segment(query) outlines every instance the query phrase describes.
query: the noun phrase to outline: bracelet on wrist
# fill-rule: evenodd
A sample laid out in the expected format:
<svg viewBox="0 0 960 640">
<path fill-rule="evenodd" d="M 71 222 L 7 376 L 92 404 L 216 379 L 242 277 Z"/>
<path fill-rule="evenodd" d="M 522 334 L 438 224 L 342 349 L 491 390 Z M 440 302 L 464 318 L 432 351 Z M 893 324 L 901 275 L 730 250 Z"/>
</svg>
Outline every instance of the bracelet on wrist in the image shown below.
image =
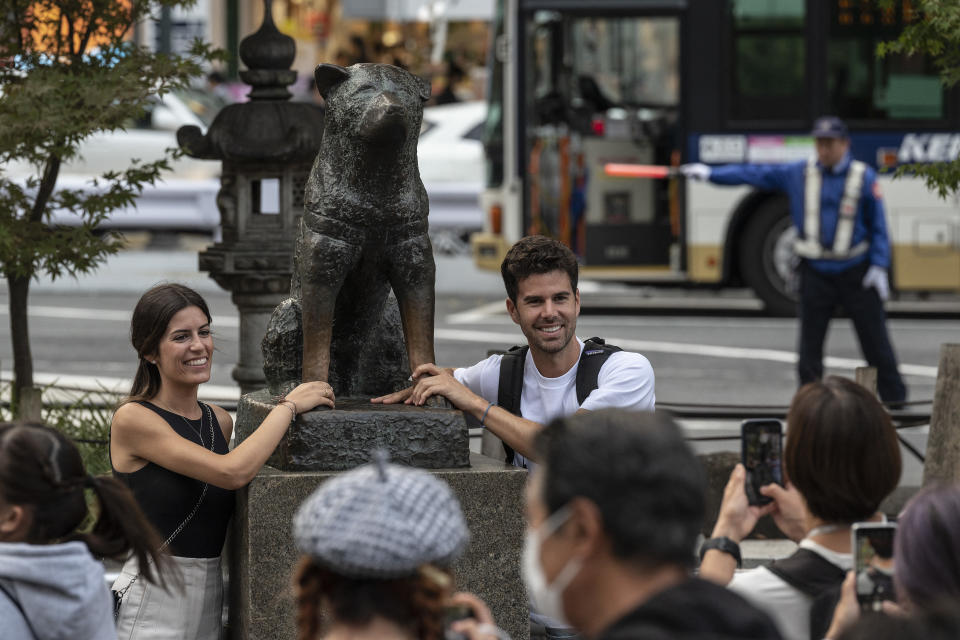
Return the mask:
<svg viewBox="0 0 960 640">
<path fill-rule="evenodd" d="M 742 567 L 742 558 L 739 544 L 730 538 L 725 536 L 721 536 L 706 540 L 701 544 L 699 556 L 702 564 L 705 553 L 710 550 L 716 550 L 731 555 L 735 560 L 738 568 Z"/>
<path fill-rule="evenodd" d="M 479 422 L 481 428 L 486 428 L 484 423 L 487 416 L 491 408 L 495 404 L 492 402 L 490 402 L 485 409 Z"/>
<path fill-rule="evenodd" d="M 283 406 L 288 409 L 291 413 L 291 421 L 293 421 L 297 418 L 296 406 L 294 402 L 290 400 L 284 399 L 278 400 L 277 407 Z"/>
</svg>

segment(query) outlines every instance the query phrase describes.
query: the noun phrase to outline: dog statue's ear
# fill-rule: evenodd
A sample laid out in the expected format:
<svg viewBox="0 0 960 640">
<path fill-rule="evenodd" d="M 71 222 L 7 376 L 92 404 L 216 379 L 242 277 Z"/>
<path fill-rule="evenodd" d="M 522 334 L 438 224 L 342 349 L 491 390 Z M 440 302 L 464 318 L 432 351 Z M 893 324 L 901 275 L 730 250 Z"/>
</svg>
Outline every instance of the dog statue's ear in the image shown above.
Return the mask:
<svg viewBox="0 0 960 640">
<path fill-rule="evenodd" d="M 327 63 L 322 63 L 317 66 L 315 70 L 315 78 L 317 89 L 320 95 L 326 99 L 328 93 L 333 87 L 347 79 L 350 74 L 349 70 L 341 66 Z"/>
<path fill-rule="evenodd" d="M 415 76 L 420 86 L 419 93 L 422 101 L 426 102 L 431 96 L 432 89 L 430 81 L 426 79 L 419 76 Z"/>
</svg>

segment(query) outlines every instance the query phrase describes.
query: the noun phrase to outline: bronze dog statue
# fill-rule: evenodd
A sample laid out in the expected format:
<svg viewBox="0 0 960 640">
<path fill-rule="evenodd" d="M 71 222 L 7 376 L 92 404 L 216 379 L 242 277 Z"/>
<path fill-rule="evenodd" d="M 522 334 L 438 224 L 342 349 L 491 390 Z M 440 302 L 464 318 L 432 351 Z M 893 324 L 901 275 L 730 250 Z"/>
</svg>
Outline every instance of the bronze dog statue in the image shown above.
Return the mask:
<svg viewBox="0 0 960 640">
<path fill-rule="evenodd" d="M 378 327 L 391 287 L 397 299 L 410 369 L 434 360 L 433 333 L 435 264 L 428 232 L 428 198 L 418 173 L 417 148 L 424 102 L 430 97 L 430 87 L 425 81 L 400 68 L 384 64 L 358 64 L 347 68 L 323 63 L 315 71 L 317 87 L 327 104 L 321 145 L 305 189 L 304 211 L 296 251 L 295 279 L 299 279 L 303 339 L 302 380 L 326 380 L 334 384 L 331 374 L 332 359 L 340 395 L 357 391 L 362 352 Z"/>
</svg>

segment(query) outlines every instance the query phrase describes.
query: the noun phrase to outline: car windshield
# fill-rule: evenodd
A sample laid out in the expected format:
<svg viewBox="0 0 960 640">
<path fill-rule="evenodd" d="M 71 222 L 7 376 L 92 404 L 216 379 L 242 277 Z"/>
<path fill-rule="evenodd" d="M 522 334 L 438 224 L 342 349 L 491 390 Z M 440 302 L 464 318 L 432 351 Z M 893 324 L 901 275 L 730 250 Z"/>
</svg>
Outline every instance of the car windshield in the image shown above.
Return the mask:
<svg viewBox="0 0 960 640">
<path fill-rule="evenodd" d="M 229 104 L 227 100 L 222 97 L 207 91 L 199 89 L 190 88 L 188 89 L 179 89 L 174 92 L 184 103 L 201 121 L 205 127 L 209 127 L 220 110 Z"/>
</svg>

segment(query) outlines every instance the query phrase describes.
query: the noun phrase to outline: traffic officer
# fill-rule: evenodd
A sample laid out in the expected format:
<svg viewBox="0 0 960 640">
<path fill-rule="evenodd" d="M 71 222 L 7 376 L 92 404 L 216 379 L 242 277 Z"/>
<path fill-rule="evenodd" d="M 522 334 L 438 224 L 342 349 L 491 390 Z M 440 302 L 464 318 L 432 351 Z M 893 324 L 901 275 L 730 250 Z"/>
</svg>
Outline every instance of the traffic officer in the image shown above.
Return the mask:
<svg viewBox="0 0 960 640">
<path fill-rule="evenodd" d="M 853 322 L 863 354 L 869 364 L 878 369 L 878 393 L 884 402 L 899 403 L 906 399 L 906 391 L 887 330 L 883 303 L 889 296 L 890 245 L 881 195 L 874 170 L 851 157 L 848 128 L 838 117 L 826 116 L 816 119 L 812 132 L 816 147 L 816 158 L 801 162 L 777 165 L 758 165 L 746 164 L 712 167 L 699 163 L 685 164 L 679 169 L 685 177 L 726 185 L 748 184 L 763 190 L 785 192 L 789 199 L 791 216 L 798 233 L 794 248 L 799 264 L 800 331 L 798 373 L 801 384 L 820 379 L 823 373 L 823 344 L 833 311 L 838 304 L 843 306 Z"/>
</svg>

